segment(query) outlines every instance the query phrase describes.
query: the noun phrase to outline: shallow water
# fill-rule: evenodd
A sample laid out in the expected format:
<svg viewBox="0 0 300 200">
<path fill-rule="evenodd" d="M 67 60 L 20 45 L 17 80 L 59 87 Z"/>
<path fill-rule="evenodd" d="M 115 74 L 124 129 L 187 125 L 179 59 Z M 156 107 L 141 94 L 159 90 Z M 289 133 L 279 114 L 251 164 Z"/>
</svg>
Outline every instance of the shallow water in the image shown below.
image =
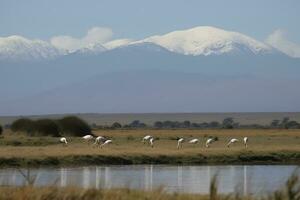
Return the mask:
<svg viewBox="0 0 300 200">
<path fill-rule="evenodd" d="M 70 186 L 77 186 L 85 188 L 115 188 L 126 187 L 138 189 L 151 190 L 162 186 L 166 191 L 171 192 L 200 193 L 208 193 L 211 179 L 216 173 L 218 182 L 218 191 L 222 193 L 228 193 L 236 191 L 243 195 L 252 194 L 256 194 L 274 191 L 283 185 L 288 178 L 295 170 L 298 166 L 288 165 L 273 165 L 265 166 L 261 165 L 241 166 L 180 166 L 158 165 L 124 165 L 120 166 L 96 166 L 69 168 L 52 168 L 26 169 L 22 169 L 22 173 L 17 169 L 0 169 L 0 185 L 21 185 L 26 184 L 25 178 L 22 174 L 34 180 L 34 185 L 38 186 L 47 185 Z"/>
</svg>

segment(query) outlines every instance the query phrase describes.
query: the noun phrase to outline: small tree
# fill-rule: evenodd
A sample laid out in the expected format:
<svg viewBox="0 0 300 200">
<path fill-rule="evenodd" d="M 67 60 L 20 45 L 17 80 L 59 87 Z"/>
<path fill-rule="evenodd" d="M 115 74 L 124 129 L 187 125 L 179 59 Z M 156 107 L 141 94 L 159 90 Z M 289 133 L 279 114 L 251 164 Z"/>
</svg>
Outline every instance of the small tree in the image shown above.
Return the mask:
<svg viewBox="0 0 300 200">
<path fill-rule="evenodd" d="M 189 128 L 191 126 L 191 122 L 187 120 L 183 122 L 184 129 L 185 128 Z"/>
<path fill-rule="evenodd" d="M 163 128 L 163 123 L 160 121 L 156 121 L 154 124 L 154 128 Z"/>
<path fill-rule="evenodd" d="M 273 120 L 270 125 L 272 128 L 278 128 L 280 123 L 280 120 Z"/>
<path fill-rule="evenodd" d="M 114 122 L 111 126 L 111 128 L 115 129 L 122 128 L 122 125 L 120 123 L 116 122 Z"/>
<path fill-rule="evenodd" d="M 79 136 L 83 136 L 87 134 L 91 134 L 91 129 L 87 123 L 83 120 L 75 116 L 67 116 L 69 117 L 65 117 L 57 121 L 58 124 L 61 132 L 63 132 L 64 135 Z"/>
<path fill-rule="evenodd" d="M 233 118 L 229 117 L 230 118 L 226 118 L 223 120 L 222 127 L 226 129 L 233 129 L 234 127 L 234 122 Z"/>
<path fill-rule="evenodd" d="M 290 120 L 289 117 L 284 117 L 281 122 L 280 125 L 281 128 L 288 129 L 288 124 Z"/>
<path fill-rule="evenodd" d="M 13 122 L 11 126 L 11 130 L 14 132 L 19 132 L 17 131 L 31 133 L 34 131 L 34 122 L 30 119 L 26 118 L 23 118 L 19 119 Z"/>
<path fill-rule="evenodd" d="M 61 136 L 60 133 L 59 127 L 55 121 L 50 119 L 41 119 L 34 122 L 34 132 L 36 135 L 47 136 L 52 136 L 57 137 Z"/>
<path fill-rule="evenodd" d="M 216 128 L 220 127 L 220 123 L 216 121 L 213 121 L 209 123 L 210 128 Z"/>
</svg>

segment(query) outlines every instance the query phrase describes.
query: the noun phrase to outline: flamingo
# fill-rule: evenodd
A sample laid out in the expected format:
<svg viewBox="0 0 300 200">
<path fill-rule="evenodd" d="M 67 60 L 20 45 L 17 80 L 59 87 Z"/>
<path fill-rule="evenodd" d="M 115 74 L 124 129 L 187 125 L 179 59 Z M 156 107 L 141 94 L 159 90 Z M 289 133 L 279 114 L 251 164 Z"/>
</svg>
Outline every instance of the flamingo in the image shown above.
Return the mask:
<svg viewBox="0 0 300 200">
<path fill-rule="evenodd" d="M 112 140 L 107 140 L 102 144 L 101 143 L 100 148 L 102 148 L 104 146 L 112 143 Z"/>
<path fill-rule="evenodd" d="M 151 147 L 153 148 L 154 146 L 154 138 L 152 136 L 149 141 Z"/>
<path fill-rule="evenodd" d="M 244 137 L 243 140 L 245 147 L 246 148 L 247 148 L 248 138 L 249 137 Z"/>
<path fill-rule="evenodd" d="M 145 142 L 152 138 L 154 138 L 150 135 L 145 135 L 147 136 L 143 137 L 142 141 L 145 145 Z"/>
<path fill-rule="evenodd" d="M 197 144 L 199 141 L 199 139 L 193 139 L 188 142 L 191 144 Z"/>
<path fill-rule="evenodd" d="M 88 142 L 91 142 L 89 141 L 93 140 L 94 137 L 91 135 L 86 135 L 82 137 L 82 138 Z"/>
<path fill-rule="evenodd" d="M 184 142 L 184 138 L 179 138 L 177 144 L 177 149 L 182 148 L 182 143 Z"/>
<path fill-rule="evenodd" d="M 99 136 L 97 137 L 96 137 L 94 145 L 99 144 L 100 144 L 100 143 L 105 141 L 105 138 L 103 136 Z"/>
<path fill-rule="evenodd" d="M 69 144 L 68 143 L 66 138 L 65 137 L 61 137 L 59 141 L 61 141 L 59 142 L 65 145 Z"/>
<path fill-rule="evenodd" d="M 213 143 L 215 140 L 216 139 L 211 138 L 207 139 L 205 146 L 206 144 L 206 148 L 209 148 L 209 145 Z"/>
<path fill-rule="evenodd" d="M 227 145 L 228 149 L 229 148 L 231 144 L 238 142 L 239 140 L 235 138 L 234 138 L 232 139 L 231 139 Z"/>
</svg>

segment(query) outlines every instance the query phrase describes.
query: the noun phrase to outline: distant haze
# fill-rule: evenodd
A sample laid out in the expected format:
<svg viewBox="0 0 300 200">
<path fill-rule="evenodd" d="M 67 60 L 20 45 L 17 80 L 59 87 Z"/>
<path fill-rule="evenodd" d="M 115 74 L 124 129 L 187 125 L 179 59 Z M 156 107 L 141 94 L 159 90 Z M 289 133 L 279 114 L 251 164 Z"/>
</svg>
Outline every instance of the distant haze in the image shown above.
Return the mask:
<svg viewBox="0 0 300 200">
<path fill-rule="evenodd" d="M 119 122 L 123 125 L 128 124 L 135 120 L 138 120 L 152 126 L 155 121 L 168 121 L 166 120 L 184 122 L 182 121 L 188 120 L 191 122 L 199 123 L 216 121 L 221 122 L 228 117 L 232 117 L 236 123 L 237 122 L 243 125 L 249 124 L 253 124 L 268 125 L 274 120 L 281 120 L 285 117 L 289 117 L 292 121 L 293 120 L 300 122 L 300 112 L 296 113 L 152 113 L 130 114 L 126 113 L 122 114 L 90 114 L 86 113 L 80 114 L 72 114 L 77 116 L 85 120 L 90 124 L 103 125 L 110 125 L 115 122 Z M 50 118 L 55 119 L 70 115 L 71 114 L 62 114 L 60 115 L 51 115 L 29 116 L 23 116 L 24 117 L 28 117 L 32 119 L 46 118 Z M 15 120 L 21 118 L 22 116 L 16 116 L 6 117 L 2 116 L 0 119 L 0 124 L 11 124 Z"/>
</svg>

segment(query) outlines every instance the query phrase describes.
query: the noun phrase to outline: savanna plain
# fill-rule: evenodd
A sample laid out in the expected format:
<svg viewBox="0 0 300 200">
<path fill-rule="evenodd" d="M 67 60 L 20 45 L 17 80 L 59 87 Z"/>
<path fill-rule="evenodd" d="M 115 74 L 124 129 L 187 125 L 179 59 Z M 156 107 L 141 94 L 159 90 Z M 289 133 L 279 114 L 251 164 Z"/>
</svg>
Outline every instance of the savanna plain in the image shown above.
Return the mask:
<svg viewBox="0 0 300 200">
<path fill-rule="evenodd" d="M 80 137 L 68 137 L 68 145 L 59 144 L 59 138 L 55 137 L 28 137 L 21 133 L 13 133 L 8 130 L 5 131 L 0 140 L 0 163 L 1 167 L 10 166 L 73 165 L 130 164 L 246 164 L 298 164 L 300 159 L 300 130 L 271 129 L 263 130 L 250 129 L 244 130 L 235 129 L 231 130 L 222 129 L 218 130 L 184 130 L 176 129 L 174 130 L 96 130 L 92 132 L 97 136 L 101 135 L 112 140 L 112 144 L 100 148 L 99 145 L 94 145 L 85 141 Z M 144 144 L 141 139 L 146 135 L 152 135 L 155 139 L 153 149 L 148 143 Z M 209 148 L 205 148 L 205 141 L 210 137 L 218 138 Z M 182 148 L 177 149 L 177 138 L 186 138 Z M 229 149 L 226 145 L 231 138 L 237 138 L 240 142 L 233 144 Z M 246 149 L 242 141 L 243 137 L 249 137 L 248 147 Z M 195 138 L 200 140 L 198 144 L 189 144 L 188 140 Z"/>
</svg>

